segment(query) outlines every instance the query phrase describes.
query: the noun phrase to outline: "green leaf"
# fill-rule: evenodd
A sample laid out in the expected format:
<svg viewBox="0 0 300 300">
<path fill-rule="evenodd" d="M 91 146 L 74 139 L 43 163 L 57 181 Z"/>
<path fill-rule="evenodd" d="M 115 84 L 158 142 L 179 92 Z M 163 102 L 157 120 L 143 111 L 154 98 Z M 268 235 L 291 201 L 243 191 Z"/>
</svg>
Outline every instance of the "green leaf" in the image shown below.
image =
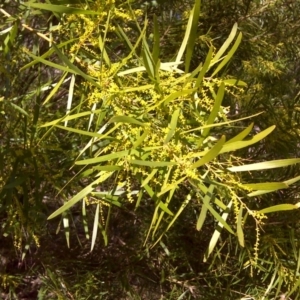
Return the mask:
<svg viewBox="0 0 300 300">
<path fill-rule="evenodd" d="M 143 187 L 148 184 L 151 179 L 155 176 L 158 170 L 159 169 L 153 169 L 149 175 L 144 179 L 141 185 L 141 187 Z"/>
<path fill-rule="evenodd" d="M 195 7 L 193 7 L 193 9 L 191 11 L 188 22 L 186 26 L 185 36 L 184 37 L 178 53 L 175 61 L 178 63 L 178 62 L 182 61 L 182 58 L 186 48 L 189 38 L 191 30 L 193 23 L 194 13 Z"/>
<path fill-rule="evenodd" d="M 224 95 L 225 87 L 224 83 L 222 82 L 218 90 L 218 91 L 214 104 L 213 108 L 210 114 L 206 123 L 206 125 L 209 125 L 214 123 L 217 116 L 218 116 Z M 208 135 L 210 131 L 210 128 L 205 128 L 203 131 L 202 135 L 203 137 L 200 141 L 199 146 L 201 146 L 203 141 Z"/>
<path fill-rule="evenodd" d="M 126 123 L 133 124 L 141 126 L 145 126 L 146 124 L 139 121 L 131 117 L 127 116 L 115 116 L 110 119 L 108 123 L 115 123 L 113 122 L 118 123 L 118 122 L 122 123 Z"/>
<path fill-rule="evenodd" d="M 243 248 L 244 246 L 244 233 L 242 228 L 243 214 L 243 208 L 241 205 L 239 212 L 237 220 L 237 234 L 239 243 Z"/>
<path fill-rule="evenodd" d="M 88 224 L 86 212 L 86 202 L 84 201 L 82 201 L 82 219 L 85 235 L 86 239 L 89 239 L 90 237 L 89 235 Z"/>
<path fill-rule="evenodd" d="M 62 215 L 63 223 L 64 231 L 65 235 L 68 248 L 70 248 L 70 234 L 69 219 L 67 215 L 68 214 L 63 213 Z"/>
<path fill-rule="evenodd" d="M 298 209 L 300 206 L 300 202 L 294 205 L 292 204 L 282 204 L 276 205 L 263 209 L 259 211 L 258 212 L 258 213 L 265 214 L 270 213 L 283 211 L 290 210 Z"/>
<path fill-rule="evenodd" d="M 200 231 L 203 225 L 206 218 L 207 213 L 208 209 L 206 205 L 202 205 L 201 211 L 197 221 L 196 228 L 199 232 Z M 211 184 L 208 189 L 203 201 L 207 201 L 209 204 L 209 202 L 213 197 L 213 193 L 215 186 Z M 205 199 L 206 198 L 208 199 Z"/>
<path fill-rule="evenodd" d="M 79 39 L 77 38 L 73 39 L 71 39 L 57 45 L 58 48 L 62 48 L 69 44 L 77 41 Z M 20 71 L 22 71 L 33 66 L 34 65 L 40 62 L 41 61 L 35 60 L 25 65 L 20 68 Z M 44 59 L 52 55 L 55 51 L 53 48 L 50 48 L 49 50 L 39 57 L 38 58 Z M 28 54 L 30 55 L 31 53 L 29 52 Z"/>
<path fill-rule="evenodd" d="M 203 225 L 206 218 L 207 213 L 208 209 L 205 205 L 202 205 L 201 210 L 201 211 L 197 220 L 196 226 L 196 230 L 200 231 Z"/>
<path fill-rule="evenodd" d="M 286 185 L 291 185 L 295 183 L 300 180 L 300 176 L 296 176 L 298 177 L 295 177 L 291 179 L 284 181 L 284 183 L 288 184 Z"/>
<path fill-rule="evenodd" d="M 230 45 L 231 43 L 234 39 L 236 35 L 238 27 L 238 25 L 239 24 L 235 23 L 231 31 L 231 32 L 228 37 L 214 57 L 212 61 L 212 65 L 218 62 L 218 61 L 225 52 Z"/>
<path fill-rule="evenodd" d="M 154 14 L 153 25 L 154 32 L 153 35 L 153 40 L 154 38 L 153 44 L 152 57 L 155 65 L 157 65 L 159 60 L 160 48 L 160 40 L 159 27 L 156 14 L 155 16 Z"/>
<path fill-rule="evenodd" d="M 124 157 L 130 154 L 130 150 L 123 150 L 125 151 L 121 151 L 105 155 L 98 157 L 93 158 L 84 160 L 81 160 L 74 163 L 77 165 L 85 165 L 98 163 L 106 161 L 114 160 L 115 159 Z"/>
<path fill-rule="evenodd" d="M 40 3 L 25 2 L 21 4 L 29 7 L 41 9 L 53 12 L 64 14 L 79 14 L 94 15 L 98 15 L 102 14 L 102 11 L 97 12 L 95 11 L 87 10 L 76 8 L 69 7 L 60 5 L 44 4 Z"/>
<path fill-rule="evenodd" d="M 102 89 L 102 86 L 97 83 L 89 76 L 82 71 L 71 62 L 60 50 L 54 43 L 53 45 L 52 45 L 59 58 L 75 73 L 73 74 L 77 74 L 81 76 L 93 85 L 101 89 Z"/>
<path fill-rule="evenodd" d="M 166 145 L 171 139 L 174 135 L 176 130 L 178 118 L 181 111 L 182 110 L 178 109 L 175 111 L 174 112 L 172 116 L 170 127 L 170 129 L 164 141 L 164 145 Z"/>
<path fill-rule="evenodd" d="M 228 53 L 222 61 L 218 66 L 211 76 L 212 77 L 218 73 L 229 61 L 232 57 L 233 55 L 236 51 L 238 47 L 241 42 L 242 37 L 242 33 L 239 33 L 238 37 L 230 51 Z"/>
<path fill-rule="evenodd" d="M 223 213 L 221 218 L 223 222 L 219 222 L 217 228 L 214 232 L 209 244 L 208 248 L 204 256 L 204 257 L 203 261 L 206 262 L 216 245 L 221 233 L 223 227 L 223 223 L 227 224 L 226 221 L 228 217 L 232 205 L 232 201 L 230 201 L 225 212 Z"/>
<path fill-rule="evenodd" d="M 187 134 L 185 133 L 201 130 L 207 128 L 217 127 L 225 125 L 229 125 L 229 124 L 237 122 L 251 118 L 259 115 L 263 113 L 262 112 L 249 116 L 234 120 L 223 122 L 207 125 L 202 126 L 198 127 L 185 131 L 182 132 L 182 134 Z M 232 140 L 229 140 L 225 143 L 227 144 Z"/>
<path fill-rule="evenodd" d="M 226 140 L 225 136 L 222 136 L 222 138 L 206 153 L 201 159 L 194 163 L 191 167 L 191 169 L 194 169 L 199 167 L 212 161 L 220 152 Z"/>
<path fill-rule="evenodd" d="M 142 144 L 142 143 L 148 135 L 149 131 L 149 129 L 145 129 L 147 130 L 144 130 L 143 134 L 134 142 L 132 148 L 135 149 L 141 144 Z"/>
<path fill-rule="evenodd" d="M 284 167 L 295 164 L 300 163 L 300 158 L 293 158 L 295 159 L 290 159 L 276 160 L 263 162 L 245 165 L 232 167 L 228 168 L 231 172 L 241 172 L 245 171 L 264 170 L 276 168 Z"/>
<path fill-rule="evenodd" d="M 55 127 L 71 132 L 72 132 L 83 135 L 89 136 L 100 139 L 105 137 L 107 135 L 100 134 L 95 132 L 91 132 L 83 130 L 75 129 L 77 128 L 63 126 L 59 125 L 55 125 Z"/>
<path fill-rule="evenodd" d="M 210 47 L 209 51 L 207 55 L 203 66 L 200 71 L 196 81 L 195 83 L 195 87 L 200 88 L 201 85 L 205 74 L 208 69 L 210 65 L 213 51 L 213 47 Z"/>
<path fill-rule="evenodd" d="M 174 215 L 167 206 L 166 204 L 161 201 L 159 203 L 159 207 L 165 212 L 171 216 L 173 216 Z"/>
<path fill-rule="evenodd" d="M 271 126 L 270 127 L 254 136 L 252 139 L 244 141 L 240 141 L 228 143 L 228 142 L 224 145 L 220 153 L 224 153 L 233 151 L 247 147 L 258 142 L 263 139 L 267 136 L 275 129 L 275 125 Z M 237 167 L 228 168 L 228 169 L 233 172 L 233 169 Z"/>
<path fill-rule="evenodd" d="M 258 196 L 264 194 L 271 193 L 277 190 L 259 190 L 252 192 L 246 195 L 249 197 L 253 197 Z"/>
<path fill-rule="evenodd" d="M 22 108 L 19 106 L 15 104 L 10 101 L 11 102 L 8 102 L 14 109 L 18 111 L 22 114 L 28 117 L 29 116 L 27 112 Z"/>
<path fill-rule="evenodd" d="M 151 161 L 137 160 L 129 160 L 128 162 L 132 164 L 146 166 L 153 168 L 161 167 L 165 167 L 175 165 L 177 164 L 174 162 L 155 161 Z"/>
<path fill-rule="evenodd" d="M 198 89 L 195 88 L 193 89 L 183 90 L 176 92 L 172 93 L 163 99 L 158 102 L 158 103 L 148 108 L 147 107 L 147 112 L 149 112 L 154 110 L 158 107 L 163 104 L 165 107 L 169 104 L 168 103 L 176 99 L 185 95 L 190 95 Z"/>
<path fill-rule="evenodd" d="M 75 79 L 75 75 L 73 74 L 72 73 L 69 87 L 69 90 L 67 104 L 66 114 L 67 116 L 70 112 L 72 105 L 73 97 L 74 93 Z M 64 125 L 66 127 L 67 127 L 68 121 L 69 120 L 65 120 Z"/>
<path fill-rule="evenodd" d="M 100 204 L 98 203 L 96 207 L 95 215 L 94 218 L 94 222 L 92 235 L 91 246 L 91 251 L 93 250 L 96 240 L 98 230 L 99 218 L 99 212 Z"/>
<path fill-rule="evenodd" d="M 54 87 L 46 98 L 43 103 L 43 105 L 45 105 L 58 91 L 60 87 L 65 81 L 65 79 L 68 74 L 66 71 L 63 76 L 61 78 L 58 83 L 56 83 Z"/>
<path fill-rule="evenodd" d="M 164 183 L 164 184 L 161 189 L 161 191 L 156 195 L 159 197 L 166 193 L 167 192 L 173 189 L 175 190 L 181 182 L 183 182 L 186 178 L 186 176 L 183 177 L 176 181 L 170 184 L 168 184 Z"/>
<path fill-rule="evenodd" d="M 191 199 L 191 194 L 188 194 L 180 207 L 171 221 L 169 222 L 167 227 L 161 235 L 151 247 L 152 248 L 157 244 L 168 230 L 169 230 L 180 215 L 186 206 L 187 206 Z"/>
<path fill-rule="evenodd" d="M 66 120 L 70 120 L 77 119 L 82 117 L 91 115 L 92 114 L 96 114 L 102 111 L 100 108 L 99 110 L 89 111 L 82 112 L 72 115 L 66 115 L 61 118 L 54 120 L 50 122 L 48 122 L 40 126 L 41 128 L 43 127 L 47 127 L 55 125 Z"/>
<path fill-rule="evenodd" d="M 209 193 L 207 193 L 208 197 L 204 197 L 203 202 L 203 204 L 207 207 L 210 212 L 219 223 L 222 224 L 222 229 L 223 227 L 231 233 L 234 234 L 233 230 L 230 227 L 226 222 L 227 221 L 223 218 L 223 214 L 222 217 L 217 213 L 215 209 L 211 206 L 209 202 L 210 202 L 211 198 L 213 198 L 213 195 Z"/>
<path fill-rule="evenodd" d="M 243 184 L 243 187 L 255 190 L 270 190 L 274 191 L 275 190 L 288 188 L 288 186 L 286 183 L 282 182 L 266 182 L 264 183 L 259 183 L 247 184 Z"/>
<path fill-rule="evenodd" d="M 234 137 L 229 140 L 228 140 L 226 144 L 243 140 L 251 131 L 253 127 L 254 123 L 251 123 L 248 127 Z"/>
<path fill-rule="evenodd" d="M 73 206 L 79 201 L 81 200 L 87 195 L 91 192 L 92 192 L 94 188 L 93 187 L 97 182 L 98 184 L 98 179 L 96 180 L 82 190 L 70 200 L 63 205 L 63 206 L 58 209 L 53 213 L 49 216 L 47 220 L 49 220 L 61 214 Z"/>
<path fill-rule="evenodd" d="M 189 32 L 189 36 L 187 44 L 185 62 L 185 71 L 187 74 L 188 70 L 189 72 L 190 64 L 194 50 L 194 48 L 195 42 L 198 37 L 197 33 L 199 16 L 200 16 L 200 7 L 201 1 L 199 0 L 197 0 L 195 3 L 192 13 L 192 21 L 191 28 Z"/>
<path fill-rule="evenodd" d="M 143 62 L 147 72 L 150 77 L 150 78 L 155 79 L 155 65 L 151 54 L 147 44 L 146 43 L 144 38 L 143 41 L 143 47 L 142 52 Z"/>
<path fill-rule="evenodd" d="M 226 84 L 224 85 L 234 86 L 238 86 L 247 87 L 247 83 L 240 80 L 234 79 L 226 79 L 222 81 Z"/>
</svg>

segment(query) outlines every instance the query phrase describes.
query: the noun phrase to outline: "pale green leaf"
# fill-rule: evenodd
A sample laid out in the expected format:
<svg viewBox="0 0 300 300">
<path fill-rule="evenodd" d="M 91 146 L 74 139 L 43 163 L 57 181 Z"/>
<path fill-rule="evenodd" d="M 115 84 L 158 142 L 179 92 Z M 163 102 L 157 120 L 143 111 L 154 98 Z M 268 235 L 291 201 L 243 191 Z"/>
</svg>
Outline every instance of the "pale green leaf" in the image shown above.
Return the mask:
<svg viewBox="0 0 300 300">
<path fill-rule="evenodd" d="M 54 120 L 50 122 L 48 122 L 40 126 L 41 127 L 47 127 L 55 125 L 66 120 L 71 120 L 80 118 L 86 116 L 88 116 L 94 113 L 94 114 L 98 113 L 102 111 L 100 108 L 99 110 L 89 111 L 82 112 L 72 115 L 66 115 L 61 118 Z"/>
<path fill-rule="evenodd" d="M 89 76 L 82 71 L 77 67 L 69 60 L 67 56 L 66 57 L 54 43 L 53 45 L 52 45 L 59 58 L 66 64 L 66 66 L 70 68 L 70 69 L 67 70 L 72 70 L 74 74 L 77 74 L 81 76 L 93 85 L 101 89 L 102 89 L 102 86 L 100 85 L 92 79 L 93 78 Z"/>
<path fill-rule="evenodd" d="M 141 187 L 143 187 L 148 184 L 151 179 L 155 176 L 158 171 L 158 169 L 153 169 L 151 173 L 144 179 L 141 185 Z"/>
<path fill-rule="evenodd" d="M 197 220 L 196 228 L 199 232 L 200 231 L 203 225 L 206 218 L 207 213 L 208 209 L 205 205 L 202 205 L 201 210 L 201 211 Z"/>
<path fill-rule="evenodd" d="M 10 101 L 9 103 L 8 101 L 9 105 L 10 105 L 16 110 L 20 112 L 22 114 L 28 117 L 29 116 L 27 112 L 22 108 L 19 106 L 15 104 Z"/>
<path fill-rule="evenodd" d="M 171 122 L 170 125 L 170 129 L 164 141 L 164 145 L 165 145 L 171 140 L 175 133 L 177 125 L 178 118 L 181 110 L 180 109 L 176 109 L 178 110 L 175 110 L 172 116 Z"/>
<path fill-rule="evenodd" d="M 225 125 L 229 125 L 229 124 L 237 122 L 251 118 L 252 118 L 261 114 L 263 113 L 261 112 L 254 115 L 249 116 L 234 120 L 223 122 L 207 125 L 205 125 L 198 127 L 185 131 L 182 132 L 182 134 L 187 134 L 185 133 L 201 130 L 207 128 L 217 127 Z M 227 145 L 231 140 L 231 139 L 226 142 Z"/>
<path fill-rule="evenodd" d="M 178 53 L 175 61 L 178 63 L 181 61 L 187 45 L 189 38 L 190 32 L 192 27 L 194 14 L 195 7 L 191 10 L 188 22 L 186 26 L 185 36 L 184 37 Z"/>
<path fill-rule="evenodd" d="M 171 221 L 169 222 L 167 227 L 161 235 L 151 247 L 152 248 L 157 244 L 168 230 L 172 227 L 174 223 L 180 215 L 186 206 L 187 206 L 191 199 L 191 194 L 188 194 L 185 199 L 182 203 L 180 207 Z"/>
<path fill-rule="evenodd" d="M 89 235 L 88 224 L 86 212 L 86 202 L 84 201 L 82 201 L 82 221 L 84 229 L 86 239 L 89 239 L 90 237 Z"/>
<path fill-rule="evenodd" d="M 200 6 L 201 2 L 200 0 L 196 0 L 195 3 L 192 13 L 192 21 L 191 28 L 189 32 L 189 36 L 186 49 L 185 66 L 185 71 L 186 73 L 189 71 L 190 65 L 191 60 L 193 55 L 195 43 L 196 39 L 198 38 L 197 34 L 199 15 L 200 17 Z"/>
<path fill-rule="evenodd" d="M 91 244 L 91 251 L 92 251 L 95 245 L 96 240 L 97 236 L 99 220 L 99 212 L 100 204 L 98 203 L 96 207 L 96 211 L 95 212 L 93 228 Z"/>
<path fill-rule="evenodd" d="M 224 135 L 222 138 L 206 153 L 201 159 L 194 163 L 191 167 L 191 169 L 194 169 L 199 167 L 212 161 L 220 152 L 226 140 Z"/>
<path fill-rule="evenodd" d="M 254 123 L 251 123 L 248 127 L 234 137 L 229 140 L 228 140 L 226 144 L 243 140 L 251 131 L 253 127 Z"/>
<path fill-rule="evenodd" d="M 175 165 L 177 164 L 174 162 L 160 161 L 156 161 L 132 160 L 127 161 L 132 164 L 146 166 L 153 168 L 161 167 L 165 167 Z"/>
<path fill-rule="evenodd" d="M 238 150 L 249 146 L 258 142 L 263 139 L 267 136 L 275 129 L 275 125 L 273 125 L 261 132 L 254 136 L 252 139 L 244 141 L 239 141 L 228 143 L 227 141 L 223 147 L 220 153 L 224 153 Z M 231 168 L 235 168 L 237 167 L 228 168 L 228 169 L 233 172 L 233 169 Z"/>
<path fill-rule="evenodd" d="M 186 179 L 186 176 L 183 177 L 176 181 L 170 184 L 164 184 L 161 189 L 161 191 L 157 194 L 158 196 L 159 197 L 166 193 L 167 192 L 173 189 L 177 188 L 178 185 Z"/>
<path fill-rule="evenodd" d="M 209 51 L 206 57 L 204 64 L 201 69 L 195 83 L 195 87 L 198 88 L 200 88 L 201 85 L 203 80 L 204 76 L 206 73 L 210 65 L 213 51 L 213 47 L 210 47 Z"/>
<path fill-rule="evenodd" d="M 300 203 L 298 203 L 294 205 L 292 204 L 281 204 L 272 206 L 258 211 L 258 213 L 265 214 L 270 213 L 283 211 L 290 210 L 298 209 L 300 207 Z"/>
<path fill-rule="evenodd" d="M 221 83 L 220 87 L 219 87 L 218 91 L 214 104 L 213 108 L 211 112 L 205 125 L 209 125 L 214 123 L 217 116 L 218 116 L 224 95 L 225 87 L 224 83 Z M 201 146 L 203 141 L 208 135 L 210 131 L 210 128 L 205 128 L 203 131 L 202 135 L 203 137 L 200 141 L 199 146 Z"/>
<path fill-rule="evenodd" d="M 87 131 L 78 129 L 71 127 L 67 127 L 59 125 L 55 125 L 56 127 L 67 131 L 72 132 L 83 135 L 90 136 L 94 138 L 96 138 L 100 139 L 105 137 L 106 135 L 101 134 L 94 132 Z"/>
<path fill-rule="evenodd" d="M 93 187 L 98 181 L 98 179 L 83 189 L 71 199 L 49 216 L 48 219 L 49 220 L 61 214 L 73 206 L 79 201 L 81 200 L 86 196 L 93 191 L 94 188 Z"/>
<path fill-rule="evenodd" d="M 75 76 L 73 73 L 71 76 L 71 81 L 70 81 L 68 97 L 67 103 L 66 114 L 67 116 L 70 113 L 72 104 L 74 91 L 75 81 Z M 67 128 L 68 120 L 65 120 L 64 124 L 65 128 L 66 126 Z"/>
<path fill-rule="evenodd" d="M 102 156 L 89 159 L 77 161 L 74 163 L 77 165 L 85 165 L 98 163 L 113 160 L 119 158 L 125 157 L 125 156 L 129 155 L 130 151 L 131 150 L 124 150 L 122 151 L 121 151 L 105 155 Z"/>
<path fill-rule="evenodd" d="M 286 159 L 269 161 L 251 164 L 238 166 L 227 168 L 232 172 L 241 172 L 245 171 L 264 170 L 276 168 L 284 167 L 300 163 L 300 158 L 295 158 L 291 159 Z"/>
<path fill-rule="evenodd" d="M 52 12 L 63 14 L 77 14 L 94 15 L 98 15 L 102 14 L 102 11 L 94 11 L 76 8 L 59 5 L 45 4 L 41 3 L 25 2 L 21 4 L 23 5 L 34 8 L 45 10 Z"/>
<path fill-rule="evenodd" d="M 242 228 L 243 214 L 243 208 L 241 205 L 239 212 L 237 220 L 237 235 L 239 243 L 243 248 L 244 246 L 244 233 Z"/>
<path fill-rule="evenodd" d="M 238 25 L 239 24 L 235 23 L 228 37 L 216 54 L 214 57 L 212 61 L 212 65 L 218 62 L 218 61 L 228 48 L 229 47 L 231 43 L 234 39 L 236 35 L 238 27 Z"/>
<path fill-rule="evenodd" d="M 118 122 L 122 123 L 126 123 L 133 124 L 141 126 L 145 126 L 145 123 L 139 121 L 131 117 L 127 116 L 115 116 L 110 119 L 108 123 L 114 123 L 114 122 L 118 123 Z"/>
<path fill-rule="evenodd" d="M 222 217 L 223 222 L 219 222 L 217 228 L 214 232 L 209 244 L 208 248 L 204 256 L 204 260 L 203 260 L 205 263 L 212 252 L 216 245 L 221 233 L 223 227 L 223 223 L 227 224 L 226 221 L 228 217 L 232 205 L 232 201 L 230 201 L 225 212 L 223 213 L 221 219 Z"/>
<path fill-rule="evenodd" d="M 169 208 L 168 208 L 166 204 L 161 201 L 159 202 L 159 206 L 163 211 L 172 216 L 174 215 Z"/>
<path fill-rule="evenodd" d="M 264 183 L 260 183 L 244 184 L 242 185 L 243 187 L 255 190 L 275 190 L 288 188 L 288 186 L 286 183 L 282 182 L 266 182 Z"/>
<path fill-rule="evenodd" d="M 147 130 L 144 130 L 143 134 L 134 142 L 132 148 L 135 149 L 141 144 L 142 144 L 142 143 L 148 135 L 149 133 L 149 129 L 145 129 Z"/>
<path fill-rule="evenodd" d="M 202 205 L 201 211 L 197 221 L 196 228 L 199 232 L 200 231 L 203 225 L 206 218 L 207 213 L 208 209 L 206 205 Z M 208 189 L 203 201 L 206 201 L 208 204 L 213 197 L 213 193 L 215 186 L 211 184 Z"/>
<path fill-rule="evenodd" d="M 70 234 L 69 219 L 67 215 L 68 214 L 63 213 L 62 215 L 63 223 L 64 231 L 65 235 L 68 248 L 70 248 Z"/>
<path fill-rule="evenodd" d="M 242 33 L 239 33 L 239 34 L 233 46 L 226 56 L 225 57 L 217 67 L 211 76 L 212 77 L 216 75 L 229 61 L 233 56 L 233 55 L 236 51 L 238 47 L 241 42 L 242 37 Z"/>
<path fill-rule="evenodd" d="M 159 60 L 160 48 L 160 40 L 159 25 L 157 20 L 157 16 L 155 15 L 154 14 L 153 25 L 153 30 L 154 28 L 153 37 L 153 42 L 152 57 L 155 65 L 157 64 Z"/>
<path fill-rule="evenodd" d="M 222 81 L 226 84 L 224 85 L 234 86 L 238 86 L 247 87 L 247 83 L 243 81 L 235 79 L 226 79 Z"/>
</svg>

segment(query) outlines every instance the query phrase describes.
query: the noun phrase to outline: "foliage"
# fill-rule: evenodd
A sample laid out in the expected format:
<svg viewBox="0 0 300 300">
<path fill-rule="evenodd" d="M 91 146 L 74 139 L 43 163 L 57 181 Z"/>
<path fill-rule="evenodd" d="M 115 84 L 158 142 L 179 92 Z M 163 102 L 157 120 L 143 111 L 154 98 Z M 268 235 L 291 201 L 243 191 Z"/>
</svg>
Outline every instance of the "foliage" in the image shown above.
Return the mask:
<svg viewBox="0 0 300 300">
<path fill-rule="evenodd" d="M 145 263 L 142 274 L 153 273 L 155 282 L 160 281 L 160 292 L 153 292 L 152 296 L 173 298 L 200 297 L 201 293 L 197 286 L 208 285 L 203 297 L 215 297 L 227 290 L 226 295 L 230 300 L 236 291 L 256 298 L 277 297 L 283 290 L 295 295 L 300 285 L 297 280 L 298 242 L 292 234 L 288 242 L 285 233 L 268 231 L 262 234 L 269 222 L 268 215 L 273 214 L 284 221 L 289 215 L 278 212 L 298 209 L 299 203 L 277 199 L 264 203 L 267 196 L 287 193 L 278 190 L 290 188 L 299 180 L 298 176 L 268 178 L 264 170 L 295 165 L 300 159 L 293 158 L 284 160 L 266 153 L 269 149 L 263 140 L 274 130 L 274 126 L 263 128 L 263 123 L 259 123 L 259 131 L 248 119 L 260 117 L 260 109 L 246 115 L 240 114 L 231 115 L 233 109 L 241 110 L 246 99 L 256 93 L 257 84 L 264 81 L 249 62 L 244 61 L 246 79 L 250 80 L 250 86 L 241 80 L 240 74 L 229 75 L 229 63 L 234 66 L 242 36 L 235 23 L 230 34 L 217 48 L 209 35 L 200 35 L 209 47 L 199 63 L 195 63 L 194 46 L 198 47 L 198 20 L 200 12 L 200 1 L 195 4 L 189 15 L 180 44 L 175 40 L 174 47 L 178 47 L 178 52 L 171 53 L 161 41 L 162 27 L 167 4 L 162 2 L 146 9 L 137 2 L 131 6 L 122 1 L 87 1 L 83 4 L 73 5 L 52 0 L 52 4 L 30 3 L 15 7 L 16 11 L 1 10 L 7 17 L 2 34 L 2 57 L 6 82 L 3 86 L 2 110 L 7 119 L 1 123 L 4 146 L 1 155 L 1 220 L 4 234 L 10 236 L 24 260 L 26 250 L 33 248 L 32 240 L 38 248 L 47 236 L 45 219 L 48 212 L 57 209 L 48 219 L 60 216 L 68 247 L 73 244 L 74 234 L 80 235 L 77 220 L 81 213 L 84 227 L 79 240 L 85 252 L 87 246 L 82 237 L 91 238 L 91 250 L 99 251 L 99 246 L 106 245 L 108 250 L 102 253 L 103 263 L 109 264 L 110 273 L 100 272 L 99 276 L 111 276 L 113 260 L 117 258 L 120 265 L 128 253 L 128 267 L 121 268 L 129 277 L 140 272 L 138 261 Z M 40 287 L 40 297 L 77 298 L 86 296 L 74 279 L 65 276 L 61 268 L 45 267 L 43 281 Z M 123 284 L 123 290 L 113 291 L 107 283 L 101 296 L 112 299 L 124 293 L 131 299 L 142 297 L 142 292 L 132 288 L 133 282 L 119 274 L 115 277 Z M 124 247 L 113 259 L 107 256 L 111 244 L 117 241 L 112 228 L 129 216 L 133 216 L 132 222 L 121 224 L 118 229 L 126 232 L 133 225 L 137 227 L 125 240 L 117 239 Z M 19 24 L 26 30 L 35 28 L 19 21 L 36 13 L 40 18 L 46 32 L 32 31 L 46 42 L 41 42 L 30 32 L 29 38 L 18 28 Z M 257 65 L 264 66 L 264 75 L 279 76 L 281 73 L 273 59 L 257 56 Z M 92 270 L 78 275 L 75 280 L 81 280 L 91 288 L 102 284 L 93 278 L 98 271 Z M 187 235 L 196 244 L 195 250 L 185 248 L 188 240 L 183 239 L 183 246 L 178 246 L 187 225 L 198 229 Z M 5 269 L 2 276 L 3 286 L 9 286 Z M 31 74 L 32 78 L 27 86 L 21 82 Z M 222 104 L 223 97 L 232 106 L 228 108 Z M 14 277 L 9 275 L 10 287 L 14 287 Z M 297 221 L 293 220 L 290 226 L 296 231 Z M 185 20 L 178 22 L 178 14 L 174 22 L 180 27 Z M 151 20 L 146 17 L 154 12 L 158 15 Z M 287 255 L 289 246 L 294 250 L 292 255 Z M 214 272 L 215 278 L 208 279 L 209 272 Z M 54 202 L 50 201 L 56 193 L 60 194 Z M 98 238 L 98 231 L 102 233 L 103 241 Z M 263 161 L 254 164 L 253 158 Z M 37 22 L 36 16 L 29 22 Z M 19 114 L 16 120 L 11 116 Z M 200 254 L 193 253 L 200 248 Z"/>
</svg>

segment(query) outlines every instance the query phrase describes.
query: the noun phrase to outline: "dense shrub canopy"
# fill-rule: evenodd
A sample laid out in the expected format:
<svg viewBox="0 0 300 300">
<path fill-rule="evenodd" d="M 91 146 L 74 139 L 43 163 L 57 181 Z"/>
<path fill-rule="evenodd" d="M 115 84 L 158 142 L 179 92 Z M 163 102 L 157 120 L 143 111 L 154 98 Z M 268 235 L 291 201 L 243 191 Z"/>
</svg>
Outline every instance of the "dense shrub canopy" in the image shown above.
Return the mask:
<svg viewBox="0 0 300 300">
<path fill-rule="evenodd" d="M 1 297 L 9 299 L 88 299 L 216 299 L 274 299 L 279 297 L 299 299 L 299 207 L 298 192 L 299 134 L 298 130 L 299 72 L 299 22 L 300 4 L 296 1 L 189 1 L 102 1 L 50 1 L 45 3 L 6 1 L 0 6 L 1 19 L 0 28 L 0 220 L 1 224 L 0 269 Z"/>
</svg>

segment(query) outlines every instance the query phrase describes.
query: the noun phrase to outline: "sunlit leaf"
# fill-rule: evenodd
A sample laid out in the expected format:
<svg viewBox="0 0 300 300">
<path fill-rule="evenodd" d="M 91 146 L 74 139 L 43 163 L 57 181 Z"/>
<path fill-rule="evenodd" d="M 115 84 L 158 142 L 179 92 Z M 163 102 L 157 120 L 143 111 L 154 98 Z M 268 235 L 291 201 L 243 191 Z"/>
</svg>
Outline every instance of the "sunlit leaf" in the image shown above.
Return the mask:
<svg viewBox="0 0 300 300">
<path fill-rule="evenodd" d="M 244 148 L 256 143 L 263 139 L 267 136 L 275 129 L 275 125 L 273 125 L 261 132 L 254 136 L 252 139 L 244 141 L 239 141 L 227 143 L 226 142 L 222 149 L 220 153 L 224 153 L 232 151 L 236 151 L 236 150 Z M 232 168 L 227 168 L 231 171 L 235 170 L 236 167 L 230 167 Z"/>
<path fill-rule="evenodd" d="M 84 165 L 93 164 L 101 162 L 113 160 L 117 158 L 121 158 L 128 155 L 130 152 L 130 150 L 123 150 L 125 151 L 121 151 L 105 155 L 89 159 L 77 161 L 74 163 L 77 165 Z"/>
<path fill-rule="evenodd" d="M 96 209 L 94 219 L 93 229 L 92 234 L 91 247 L 91 251 L 92 251 L 95 245 L 96 240 L 97 236 L 99 220 L 99 212 L 100 204 L 98 203 L 96 207 Z"/>
<path fill-rule="evenodd" d="M 275 190 L 288 188 L 288 186 L 286 183 L 282 182 L 266 182 L 264 183 L 257 183 L 247 184 L 243 184 L 243 187 L 255 190 Z"/>
<path fill-rule="evenodd" d="M 227 225 L 226 221 L 228 217 L 232 205 L 232 201 L 231 200 L 227 206 L 227 210 L 222 214 L 222 217 L 223 223 L 219 222 L 217 228 L 214 232 L 211 239 L 207 250 L 205 253 L 203 261 L 206 262 L 214 249 L 221 234 L 222 229 L 223 227 L 223 225 L 224 221 Z"/>
<path fill-rule="evenodd" d="M 166 145 L 172 138 L 175 133 L 175 131 L 177 127 L 177 123 L 179 115 L 181 111 L 182 110 L 178 109 L 177 110 L 176 109 L 172 115 L 171 123 L 170 124 L 170 128 L 164 141 L 164 145 Z"/>
<path fill-rule="evenodd" d="M 197 0 L 192 11 L 192 21 L 191 28 L 189 32 L 189 37 L 186 48 L 185 65 L 185 70 L 186 74 L 189 71 L 190 65 L 194 50 L 195 43 L 197 38 L 198 38 L 197 32 L 198 28 L 198 22 L 200 14 L 200 8 L 201 0 Z"/>
<path fill-rule="evenodd" d="M 258 211 L 258 213 L 265 214 L 270 213 L 283 211 L 290 210 L 298 209 L 300 207 L 299 203 L 294 205 L 292 204 L 281 204 L 272 206 Z"/>
<path fill-rule="evenodd" d="M 191 169 L 197 168 L 203 165 L 212 161 L 220 152 L 226 140 L 224 135 L 222 138 L 206 153 L 201 159 L 194 163 L 191 167 Z"/>
<path fill-rule="evenodd" d="M 82 9 L 69 7 L 60 5 L 45 4 L 41 3 L 25 2 L 22 4 L 29 7 L 36 8 L 46 10 L 52 12 L 54 12 L 64 14 L 77 14 L 96 15 L 101 14 L 101 11 L 97 12 L 97 11 L 86 10 Z"/>
<path fill-rule="evenodd" d="M 292 159 L 286 159 L 269 161 L 258 163 L 251 164 L 238 166 L 227 168 L 232 172 L 241 172 L 245 171 L 264 170 L 276 168 L 284 167 L 300 163 L 300 158 L 294 158 Z"/>
<path fill-rule="evenodd" d="M 241 205 L 239 212 L 237 220 L 237 235 L 239 243 L 243 248 L 245 246 L 244 241 L 244 234 L 242 226 L 243 220 L 243 208 Z"/>
<path fill-rule="evenodd" d="M 131 117 L 127 116 L 115 116 L 110 119 L 108 123 L 115 123 L 113 122 L 119 123 L 117 122 L 124 123 L 133 124 L 141 126 L 145 126 L 146 124 L 135 119 Z"/>
<path fill-rule="evenodd" d="M 159 161 L 153 161 L 133 160 L 129 160 L 129 163 L 137 165 L 146 166 L 153 168 L 161 167 L 165 167 L 175 165 L 177 164 L 175 162 Z"/>
</svg>

